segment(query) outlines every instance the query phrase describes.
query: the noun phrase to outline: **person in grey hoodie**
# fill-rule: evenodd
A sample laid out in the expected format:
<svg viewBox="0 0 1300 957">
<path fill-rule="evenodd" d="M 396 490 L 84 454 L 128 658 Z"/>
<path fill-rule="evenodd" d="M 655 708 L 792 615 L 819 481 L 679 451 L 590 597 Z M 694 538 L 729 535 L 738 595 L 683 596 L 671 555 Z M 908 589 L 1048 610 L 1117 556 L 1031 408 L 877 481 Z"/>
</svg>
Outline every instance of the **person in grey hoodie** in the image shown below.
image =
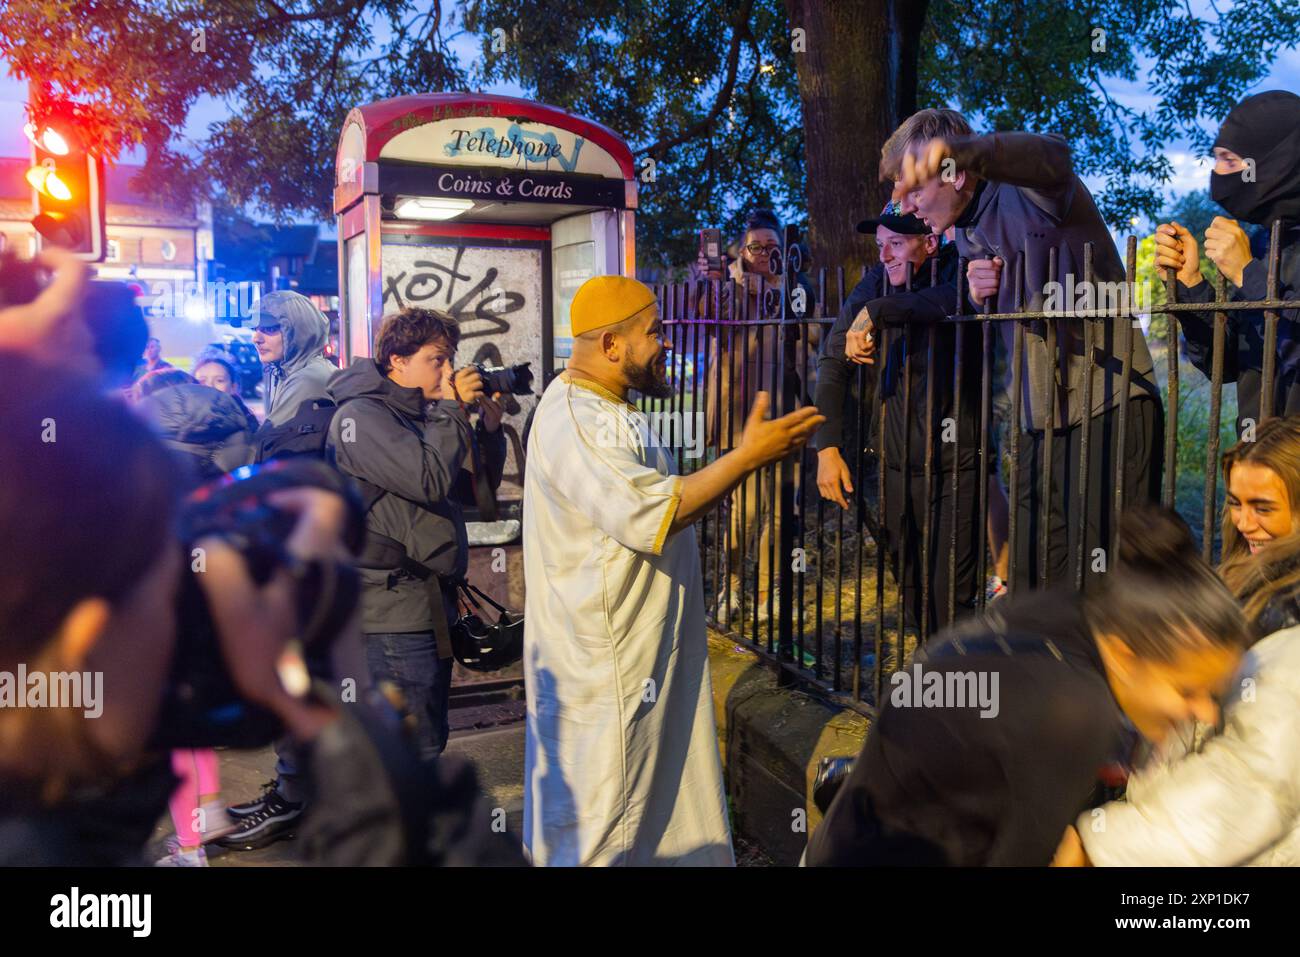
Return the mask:
<svg viewBox="0 0 1300 957">
<path fill-rule="evenodd" d="M 452 371 L 460 331 L 453 318 L 429 309 L 409 308 L 385 318 L 376 340 L 375 358 L 359 358 L 330 381 L 327 394 L 339 407 L 330 425 L 327 452 L 341 472 L 358 480 L 373 502 L 366 516 L 367 534 L 399 542 L 406 556 L 437 575 L 437 591 L 402 567 L 362 567 L 362 625 L 373 680 L 397 684 L 416 723 L 417 745 L 424 758 L 442 753 L 448 737 L 448 699 L 452 667 L 449 631 L 456 607 L 456 582 L 465 575 L 469 550 L 460 502 L 473 500 L 471 478 L 465 467 L 471 456 L 471 434 L 481 455 L 477 458 L 492 489 L 500 483 L 506 452 L 499 404 L 484 395 L 481 376 L 473 366 Z M 477 402 L 482 412 L 476 430 L 471 430 L 467 407 Z"/>
<path fill-rule="evenodd" d="M 329 334 L 329 322 L 322 312 L 306 297 L 290 290 L 278 290 L 260 298 L 255 318 L 253 341 L 263 365 L 263 395 L 266 410 L 264 426 L 279 426 L 292 417 L 303 402 L 325 398 L 325 386 L 337 368 L 323 356 Z"/>
<path fill-rule="evenodd" d="M 323 356 L 329 333 L 329 321 L 304 295 L 288 290 L 278 290 L 260 297 L 255 314 L 253 341 L 263 365 L 264 420 L 253 441 L 252 460 L 263 461 L 266 432 L 292 419 L 304 402 L 326 399 L 326 383 L 338 369 Z M 259 798 L 229 807 L 227 812 L 240 823 L 235 832 L 219 841 L 223 846 L 240 850 L 255 849 L 292 833 L 305 804 L 299 768 L 302 762 L 293 740 L 286 738 L 276 741 L 276 777 Z"/>
</svg>

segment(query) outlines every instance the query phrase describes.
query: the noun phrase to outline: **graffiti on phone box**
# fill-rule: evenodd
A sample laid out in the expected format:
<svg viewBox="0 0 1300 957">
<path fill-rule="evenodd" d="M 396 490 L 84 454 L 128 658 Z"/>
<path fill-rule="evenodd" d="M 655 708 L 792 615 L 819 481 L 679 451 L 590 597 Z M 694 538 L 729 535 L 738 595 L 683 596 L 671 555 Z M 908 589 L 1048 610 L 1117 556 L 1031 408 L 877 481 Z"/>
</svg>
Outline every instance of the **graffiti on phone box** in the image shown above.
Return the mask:
<svg viewBox="0 0 1300 957">
<path fill-rule="evenodd" d="M 490 323 L 489 327 L 477 327 L 463 331 L 462 340 L 506 332 L 511 325 L 504 317 L 525 308 L 527 300 L 523 293 L 500 289 L 496 284 L 498 269 L 489 266 L 478 279 L 460 266 L 466 248 L 456 248 L 451 264 L 433 259 L 414 260 L 414 272 L 403 271 L 386 277 L 383 301 L 385 309 L 391 301 L 400 309 L 413 305 L 427 305 L 443 309 L 459 322 L 475 319 Z M 458 289 L 465 290 L 457 297 Z"/>
</svg>

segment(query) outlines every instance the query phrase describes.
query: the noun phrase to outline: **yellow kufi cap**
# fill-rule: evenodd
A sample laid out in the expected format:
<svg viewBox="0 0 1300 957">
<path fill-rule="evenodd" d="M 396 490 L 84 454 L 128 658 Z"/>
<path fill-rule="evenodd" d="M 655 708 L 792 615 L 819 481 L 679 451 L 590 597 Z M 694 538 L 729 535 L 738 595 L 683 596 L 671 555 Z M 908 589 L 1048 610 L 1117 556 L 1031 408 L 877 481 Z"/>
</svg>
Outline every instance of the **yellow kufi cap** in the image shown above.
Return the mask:
<svg viewBox="0 0 1300 957">
<path fill-rule="evenodd" d="M 580 287 L 573 298 L 570 309 L 570 323 L 572 335 L 576 337 L 592 330 L 618 323 L 635 315 L 657 302 L 652 290 L 642 282 L 627 277 L 612 275 L 592 277 Z"/>
</svg>

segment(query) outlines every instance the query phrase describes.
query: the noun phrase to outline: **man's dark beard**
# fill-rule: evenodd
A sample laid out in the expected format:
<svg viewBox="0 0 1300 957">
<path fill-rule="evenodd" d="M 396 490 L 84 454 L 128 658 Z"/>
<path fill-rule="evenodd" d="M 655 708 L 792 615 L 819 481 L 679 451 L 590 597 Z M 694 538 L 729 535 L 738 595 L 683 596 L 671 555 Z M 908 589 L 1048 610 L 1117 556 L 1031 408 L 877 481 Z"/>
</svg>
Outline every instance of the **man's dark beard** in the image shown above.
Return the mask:
<svg viewBox="0 0 1300 957">
<path fill-rule="evenodd" d="M 647 397 L 656 398 L 671 398 L 673 392 L 672 387 L 667 380 L 667 372 L 666 365 L 661 372 L 658 366 L 659 357 L 657 355 L 654 360 L 643 365 L 636 365 L 629 362 L 626 371 L 628 385 Z"/>
</svg>

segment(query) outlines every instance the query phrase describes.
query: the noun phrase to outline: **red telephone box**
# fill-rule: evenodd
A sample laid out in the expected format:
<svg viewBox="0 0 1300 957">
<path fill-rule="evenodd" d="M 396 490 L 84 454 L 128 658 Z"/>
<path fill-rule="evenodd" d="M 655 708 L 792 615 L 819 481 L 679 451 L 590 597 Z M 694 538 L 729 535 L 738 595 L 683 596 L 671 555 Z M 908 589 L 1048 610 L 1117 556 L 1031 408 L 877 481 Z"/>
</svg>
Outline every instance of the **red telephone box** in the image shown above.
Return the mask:
<svg viewBox="0 0 1300 957">
<path fill-rule="evenodd" d="M 341 349 L 345 360 L 369 354 L 382 316 L 410 304 L 448 311 L 462 323 L 462 344 L 457 361 L 469 361 L 482 353 L 507 364 L 531 360 L 539 380 L 548 382 L 556 362 L 569 352 L 568 305 L 584 279 L 600 274 L 635 275 L 634 218 L 636 187 L 632 155 L 623 140 L 607 128 L 559 109 L 511 97 L 484 94 L 448 93 L 398 97 L 353 109 L 345 120 L 338 148 L 334 206 L 339 229 Z"/>
</svg>

